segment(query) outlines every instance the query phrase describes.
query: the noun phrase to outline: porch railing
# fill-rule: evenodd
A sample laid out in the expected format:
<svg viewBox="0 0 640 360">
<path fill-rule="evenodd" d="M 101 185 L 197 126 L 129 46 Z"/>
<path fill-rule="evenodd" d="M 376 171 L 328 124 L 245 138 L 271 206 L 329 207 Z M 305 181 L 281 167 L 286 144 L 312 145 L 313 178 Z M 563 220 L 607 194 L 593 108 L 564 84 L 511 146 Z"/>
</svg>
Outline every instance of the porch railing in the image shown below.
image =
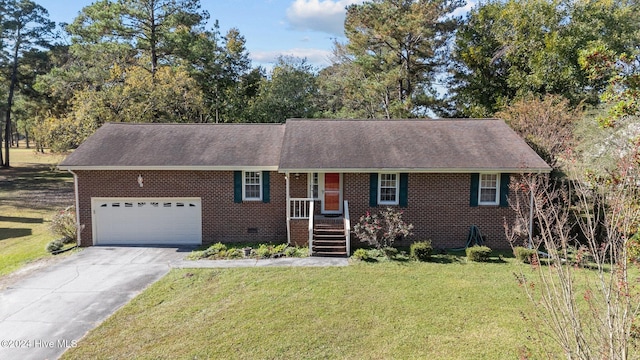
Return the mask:
<svg viewBox="0 0 640 360">
<path fill-rule="evenodd" d="M 348 201 L 344 200 L 343 214 L 344 232 L 345 232 L 346 248 L 347 256 L 350 256 L 350 217 L 349 212 Z"/>
<path fill-rule="evenodd" d="M 290 198 L 289 205 L 289 219 L 309 219 L 313 213 L 313 209 L 312 205 L 314 200 L 310 198 Z"/>
</svg>

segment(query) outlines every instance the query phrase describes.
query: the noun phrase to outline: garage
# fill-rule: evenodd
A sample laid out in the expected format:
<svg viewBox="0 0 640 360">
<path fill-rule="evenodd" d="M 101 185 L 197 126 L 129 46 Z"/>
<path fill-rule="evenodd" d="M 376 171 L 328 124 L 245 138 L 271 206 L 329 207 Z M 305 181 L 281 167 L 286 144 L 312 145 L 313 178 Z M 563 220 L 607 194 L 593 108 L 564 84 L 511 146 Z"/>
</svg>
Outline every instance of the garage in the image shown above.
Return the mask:
<svg viewBox="0 0 640 360">
<path fill-rule="evenodd" d="M 94 241 L 94 245 L 193 245 L 202 243 L 202 214 L 200 198 L 92 198 L 92 214 Z"/>
</svg>

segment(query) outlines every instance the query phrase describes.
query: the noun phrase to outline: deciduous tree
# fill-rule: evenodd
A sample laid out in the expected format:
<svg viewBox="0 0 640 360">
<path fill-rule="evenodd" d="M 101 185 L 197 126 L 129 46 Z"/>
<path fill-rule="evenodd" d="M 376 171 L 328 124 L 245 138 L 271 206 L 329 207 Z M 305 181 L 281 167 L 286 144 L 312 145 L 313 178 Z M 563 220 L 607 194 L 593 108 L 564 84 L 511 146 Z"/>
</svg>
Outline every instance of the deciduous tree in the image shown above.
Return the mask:
<svg viewBox="0 0 640 360">
<path fill-rule="evenodd" d="M 457 33 L 452 55 L 450 90 L 454 108 L 452 115 L 480 117 L 490 116 L 516 98 L 533 94 L 541 95 L 556 94 L 566 97 L 573 106 L 583 102 L 597 104 L 605 84 L 591 81 L 579 63 L 579 53 L 596 41 L 604 42 L 619 54 L 630 51 L 640 40 L 640 25 L 635 18 L 640 9 L 638 2 L 618 1 L 578 1 L 544 0 L 524 1 L 520 0 L 500 1 L 496 0 L 481 4 L 472 9 Z"/>
</svg>

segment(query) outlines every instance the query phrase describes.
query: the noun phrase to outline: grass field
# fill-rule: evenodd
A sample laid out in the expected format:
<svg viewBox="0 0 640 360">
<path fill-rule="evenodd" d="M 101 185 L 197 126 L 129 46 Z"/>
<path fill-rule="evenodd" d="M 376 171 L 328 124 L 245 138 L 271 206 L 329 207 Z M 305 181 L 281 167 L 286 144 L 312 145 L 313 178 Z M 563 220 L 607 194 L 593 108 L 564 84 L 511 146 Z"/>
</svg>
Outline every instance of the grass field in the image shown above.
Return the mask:
<svg viewBox="0 0 640 360">
<path fill-rule="evenodd" d="M 45 250 L 45 245 L 56 237 L 48 231 L 48 222 L 56 210 L 73 204 L 73 179 L 68 173 L 55 170 L 55 166 L 64 156 L 48 154 L 36 154 L 33 149 L 12 149 L 10 155 L 12 168 L 6 169 L 0 168 L 0 276 L 7 274 L 30 262 L 50 256 Z"/>
<path fill-rule="evenodd" d="M 360 263 L 342 268 L 267 268 L 175 270 L 124 307 L 81 341 L 78 347 L 65 352 L 64 359 L 111 358 L 168 359 L 377 359 L 401 358 L 416 359 L 513 359 L 527 343 L 528 332 L 519 312 L 527 310 L 527 300 L 512 276 L 517 267 L 509 261 L 502 263 L 467 263 L 463 260 L 445 263 L 386 262 L 374 264 Z"/>
</svg>

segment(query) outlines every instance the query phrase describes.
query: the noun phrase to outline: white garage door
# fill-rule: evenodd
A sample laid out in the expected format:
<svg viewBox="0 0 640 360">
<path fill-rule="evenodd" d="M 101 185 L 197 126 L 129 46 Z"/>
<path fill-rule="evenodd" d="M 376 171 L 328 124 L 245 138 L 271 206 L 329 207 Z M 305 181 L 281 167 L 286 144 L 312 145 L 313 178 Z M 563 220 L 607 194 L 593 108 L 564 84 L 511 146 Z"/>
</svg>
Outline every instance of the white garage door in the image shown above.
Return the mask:
<svg viewBox="0 0 640 360">
<path fill-rule="evenodd" d="M 107 245 L 126 244 L 130 245 L 147 244 L 202 244 L 202 215 L 200 198 L 92 198 L 92 205 L 94 244 Z"/>
</svg>

